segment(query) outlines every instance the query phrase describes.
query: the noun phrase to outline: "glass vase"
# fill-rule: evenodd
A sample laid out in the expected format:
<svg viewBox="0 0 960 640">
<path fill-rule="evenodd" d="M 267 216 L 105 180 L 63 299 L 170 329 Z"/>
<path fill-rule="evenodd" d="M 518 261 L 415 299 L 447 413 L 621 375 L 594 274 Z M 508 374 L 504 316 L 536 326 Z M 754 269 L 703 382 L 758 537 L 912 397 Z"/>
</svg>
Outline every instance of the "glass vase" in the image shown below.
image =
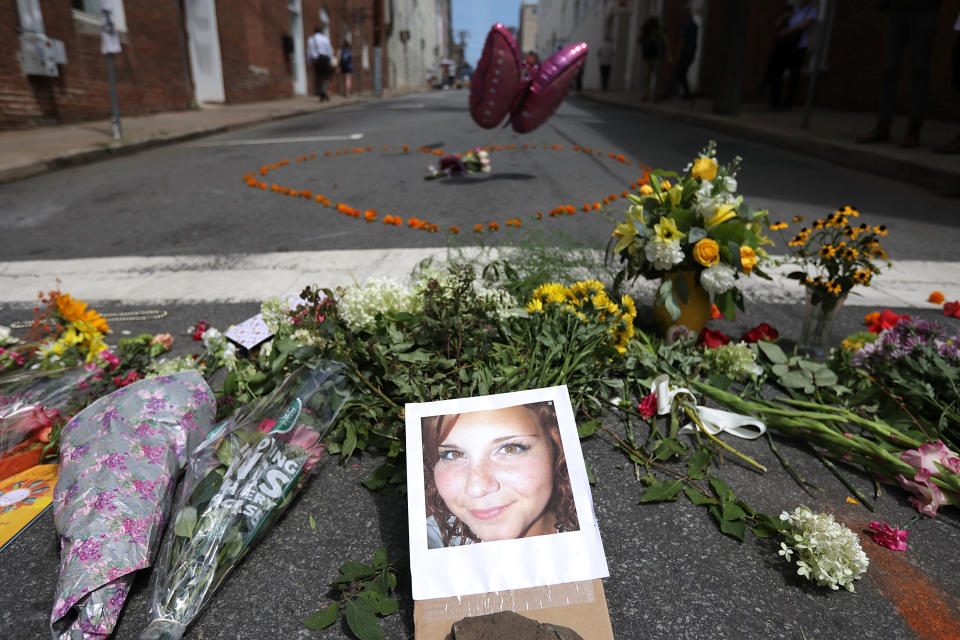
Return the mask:
<svg viewBox="0 0 960 640">
<path fill-rule="evenodd" d="M 832 330 L 838 315 L 843 306 L 846 299 L 846 293 L 840 296 L 824 295 L 817 303 L 813 303 L 813 290 L 807 287 L 805 309 L 799 344 L 802 351 L 808 355 L 822 360 L 829 351 L 831 347 Z"/>
</svg>

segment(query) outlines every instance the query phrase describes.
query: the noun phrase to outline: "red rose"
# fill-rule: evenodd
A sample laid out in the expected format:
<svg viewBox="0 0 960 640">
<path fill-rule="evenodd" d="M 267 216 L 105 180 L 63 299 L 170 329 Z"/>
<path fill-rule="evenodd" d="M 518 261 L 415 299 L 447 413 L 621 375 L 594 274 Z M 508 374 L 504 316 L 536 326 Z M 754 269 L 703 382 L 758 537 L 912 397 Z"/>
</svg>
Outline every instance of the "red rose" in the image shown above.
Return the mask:
<svg viewBox="0 0 960 640">
<path fill-rule="evenodd" d="M 908 315 L 899 315 L 888 309 L 886 309 L 881 312 L 874 312 L 865 316 L 865 322 L 868 326 L 868 331 L 878 334 L 884 330 L 892 328 L 902 319 L 908 319 Z"/>
<path fill-rule="evenodd" d="M 960 318 L 960 301 L 953 301 L 951 302 L 946 302 L 943 306 L 943 312 L 945 316 L 951 316 L 956 318 Z"/>
<path fill-rule="evenodd" d="M 743 335 L 741 339 L 742 342 L 755 343 L 761 340 L 768 341 L 776 340 L 779 336 L 778 331 L 767 323 L 761 323 L 750 330 Z"/>
<path fill-rule="evenodd" d="M 697 344 L 703 346 L 710 348 L 715 348 L 729 343 L 730 339 L 721 332 L 712 330 L 708 328 L 703 328 L 698 338 Z"/>
<path fill-rule="evenodd" d="M 642 401 L 638 404 L 637 409 L 643 417 L 648 419 L 653 417 L 656 413 L 657 409 L 657 396 L 655 392 L 653 392 L 644 397 Z"/>
</svg>

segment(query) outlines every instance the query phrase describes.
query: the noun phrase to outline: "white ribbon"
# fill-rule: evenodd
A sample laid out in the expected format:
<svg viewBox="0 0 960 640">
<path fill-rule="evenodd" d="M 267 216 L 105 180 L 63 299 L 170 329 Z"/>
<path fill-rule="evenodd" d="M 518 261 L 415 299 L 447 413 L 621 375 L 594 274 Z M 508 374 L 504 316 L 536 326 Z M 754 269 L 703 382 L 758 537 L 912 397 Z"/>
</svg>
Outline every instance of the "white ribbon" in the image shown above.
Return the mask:
<svg viewBox="0 0 960 640">
<path fill-rule="evenodd" d="M 696 411 L 704 429 L 712 435 L 725 432 L 743 439 L 756 439 L 766 432 L 766 425 L 757 418 L 722 410 L 696 405 Z M 675 395 L 685 393 L 696 399 L 689 389 L 670 385 L 668 374 L 662 374 L 653 380 L 650 391 L 656 393 L 658 406 L 657 411 L 658 415 L 664 415 L 670 412 L 671 406 Z M 697 428 L 692 421 L 679 430 L 679 434 L 693 433 Z"/>
</svg>

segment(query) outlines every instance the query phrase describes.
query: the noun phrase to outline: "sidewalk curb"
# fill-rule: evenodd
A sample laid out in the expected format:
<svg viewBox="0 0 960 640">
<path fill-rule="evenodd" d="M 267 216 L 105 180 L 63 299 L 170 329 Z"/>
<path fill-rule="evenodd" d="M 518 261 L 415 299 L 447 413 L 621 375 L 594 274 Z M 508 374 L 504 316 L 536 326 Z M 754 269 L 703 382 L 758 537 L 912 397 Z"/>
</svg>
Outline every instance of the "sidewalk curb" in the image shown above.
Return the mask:
<svg viewBox="0 0 960 640">
<path fill-rule="evenodd" d="M 751 126 L 724 116 L 660 108 L 643 104 L 629 103 L 584 93 L 579 97 L 599 103 L 616 106 L 641 112 L 655 117 L 720 131 L 748 140 L 777 146 L 844 166 L 929 189 L 944 197 L 960 198 L 960 173 L 941 169 L 905 159 L 892 157 L 870 152 L 867 148 L 852 141 L 847 143 L 818 138 L 809 138 L 776 130 Z"/>
<path fill-rule="evenodd" d="M 169 135 L 153 135 L 149 137 L 120 143 L 106 142 L 92 148 L 71 150 L 25 164 L 0 169 L 0 184 L 13 182 L 56 170 L 88 164 L 135 153 L 149 149 L 177 143 L 279 120 L 349 106 L 370 100 L 375 97 L 363 95 L 344 100 L 334 105 L 316 105 L 312 107 L 295 108 L 287 112 L 274 113 L 252 116 L 247 120 L 221 125 L 203 126 Z M 408 89 L 391 91 L 377 99 L 388 99 L 418 92 Z"/>
</svg>

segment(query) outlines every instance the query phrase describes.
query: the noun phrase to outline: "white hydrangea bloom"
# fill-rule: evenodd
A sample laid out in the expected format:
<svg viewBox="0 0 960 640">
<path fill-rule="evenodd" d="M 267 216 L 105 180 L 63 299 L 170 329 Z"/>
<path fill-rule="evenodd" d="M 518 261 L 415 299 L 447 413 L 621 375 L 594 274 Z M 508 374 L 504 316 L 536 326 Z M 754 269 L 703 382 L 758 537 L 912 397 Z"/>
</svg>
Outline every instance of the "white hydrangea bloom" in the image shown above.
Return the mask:
<svg viewBox="0 0 960 640">
<path fill-rule="evenodd" d="M 707 268 L 702 271 L 700 275 L 700 282 L 704 289 L 714 296 L 722 294 L 733 287 L 735 283 L 735 272 L 733 268 L 727 265 L 721 263 Z"/>
<path fill-rule="evenodd" d="M 651 241 L 647 242 L 644 249 L 647 260 L 653 264 L 655 269 L 665 271 L 682 262 L 685 256 L 681 247 L 679 240 L 675 239 L 668 242 Z"/>
<path fill-rule="evenodd" d="M 843 587 L 850 591 L 854 591 L 853 581 L 860 578 L 867 570 L 869 560 L 860 545 L 858 536 L 844 525 L 835 521 L 833 516 L 828 514 L 815 514 L 805 506 L 798 506 L 793 513 L 783 512 L 779 518 L 791 525 L 792 532 L 788 534 L 778 553 L 790 562 L 796 553 L 797 573 L 820 586 L 829 586 L 833 591 Z"/>
<path fill-rule="evenodd" d="M 732 194 L 736 192 L 738 184 L 736 179 L 730 176 L 723 177 L 723 186 L 724 190 L 730 194 Z"/>
<path fill-rule="evenodd" d="M 370 280 L 362 286 L 348 288 L 338 303 L 339 316 L 353 332 L 372 329 L 374 325 L 377 313 L 390 314 L 405 312 L 416 313 L 419 309 L 419 297 L 409 288 L 390 278 L 378 278 Z"/>
</svg>

